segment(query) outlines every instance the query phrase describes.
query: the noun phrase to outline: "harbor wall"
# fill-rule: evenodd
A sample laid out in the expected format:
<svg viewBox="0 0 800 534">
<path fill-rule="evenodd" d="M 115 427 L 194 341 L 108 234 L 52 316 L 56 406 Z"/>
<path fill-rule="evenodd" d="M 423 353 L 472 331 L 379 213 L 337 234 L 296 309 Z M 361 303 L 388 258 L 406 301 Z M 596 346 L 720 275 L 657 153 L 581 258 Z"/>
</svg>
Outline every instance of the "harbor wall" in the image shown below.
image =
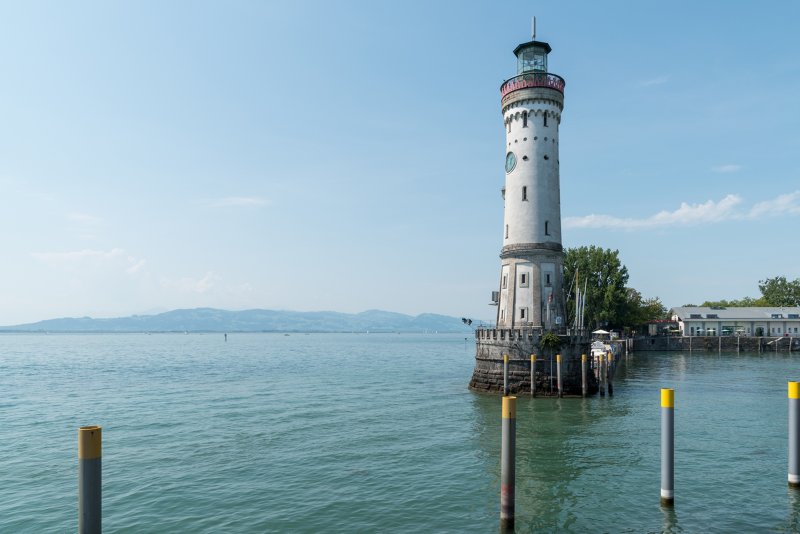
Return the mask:
<svg viewBox="0 0 800 534">
<path fill-rule="evenodd" d="M 800 338 L 784 337 L 707 336 L 640 336 L 633 339 L 633 348 L 634 352 L 659 351 L 673 351 L 690 352 L 694 351 L 709 352 L 789 352 L 800 351 Z"/>
<path fill-rule="evenodd" d="M 531 389 L 531 354 L 536 354 L 536 394 L 542 396 L 557 395 L 556 376 L 556 354 L 561 354 L 562 362 L 562 380 L 565 395 L 581 395 L 581 354 L 590 354 L 590 346 L 588 339 L 564 335 L 558 336 L 562 345 L 557 349 L 541 347 L 541 329 L 476 329 L 476 347 L 475 366 L 469 386 L 472 390 L 486 392 L 503 392 L 503 358 L 506 353 L 509 357 L 509 389 L 512 394 L 529 394 Z M 587 377 L 588 395 L 598 392 L 598 386 L 592 366 L 591 358 L 587 358 Z"/>
</svg>

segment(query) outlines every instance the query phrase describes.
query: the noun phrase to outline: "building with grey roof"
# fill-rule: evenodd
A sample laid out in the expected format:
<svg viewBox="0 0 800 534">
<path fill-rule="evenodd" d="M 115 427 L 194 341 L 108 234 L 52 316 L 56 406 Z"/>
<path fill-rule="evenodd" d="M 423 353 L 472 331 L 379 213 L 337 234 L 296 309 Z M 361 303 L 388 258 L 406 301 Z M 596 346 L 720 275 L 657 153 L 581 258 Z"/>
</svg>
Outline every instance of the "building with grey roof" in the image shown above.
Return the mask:
<svg viewBox="0 0 800 534">
<path fill-rule="evenodd" d="M 683 336 L 737 336 L 800 337 L 800 307 L 692 307 L 674 307 L 670 312 L 673 321 L 676 321 Z"/>
</svg>

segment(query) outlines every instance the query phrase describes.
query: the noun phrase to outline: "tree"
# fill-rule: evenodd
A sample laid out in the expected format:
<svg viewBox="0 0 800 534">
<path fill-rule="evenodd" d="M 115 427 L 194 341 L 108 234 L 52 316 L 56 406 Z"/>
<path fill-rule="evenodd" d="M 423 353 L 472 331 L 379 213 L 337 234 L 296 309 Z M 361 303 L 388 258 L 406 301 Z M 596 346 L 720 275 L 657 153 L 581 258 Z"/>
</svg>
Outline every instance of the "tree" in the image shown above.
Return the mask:
<svg viewBox="0 0 800 534">
<path fill-rule="evenodd" d="M 628 309 L 626 287 L 629 276 L 627 269 L 620 261 L 618 250 L 603 249 L 594 246 L 565 249 L 563 268 L 564 268 L 564 281 L 566 288 L 567 318 L 575 318 L 576 271 L 578 275 L 577 282 L 582 292 L 587 281 L 585 300 L 585 324 L 591 328 L 602 326 L 616 327 L 623 326 L 625 313 Z"/>
<path fill-rule="evenodd" d="M 764 298 L 744 297 L 740 299 L 712 301 L 706 301 L 701 304 L 701 306 L 708 307 L 757 307 L 768 306 Z M 687 306 L 695 306 L 693 305 L 684 305 Z"/>
<path fill-rule="evenodd" d="M 640 320 L 636 323 L 632 324 L 639 324 L 654 320 L 669 319 L 669 311 L 658 297 L 652 297 L 641 301 L 640 308 Z"/>
<path fill-rule="evenodd" d="M 777 276 L 774 278 L 768 278 L 765 280 L 760 280 L 758 285 L 762 294 L 762 298 L 766 306 L 800 306 L 800 278 L 793 281 L 788 281 L 785 276 Z"/>
<path fill-rule="evenodd" d="M 626 290 L 626 304 L 624 313 L 620 319 L 621 325 L 628 327 L 634 327 L 648 322 L 654 320 L 661 320 L 669 318 L 667 309 L 663 304 L 658 297 L 644 298 L 639 291 L 629 286 Z"/>
</svg>

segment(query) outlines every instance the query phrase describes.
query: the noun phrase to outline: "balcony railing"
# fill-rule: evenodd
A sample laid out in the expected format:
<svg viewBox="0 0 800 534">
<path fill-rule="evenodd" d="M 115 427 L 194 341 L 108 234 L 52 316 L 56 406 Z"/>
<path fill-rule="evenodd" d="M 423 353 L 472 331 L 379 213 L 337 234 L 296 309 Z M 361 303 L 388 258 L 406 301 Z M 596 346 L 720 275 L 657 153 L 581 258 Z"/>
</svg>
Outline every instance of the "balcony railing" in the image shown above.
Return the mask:
<svg viewBox="0 0 800 534">
<path fill-rule="evenodd" d="M 516 76 L 504 82 L 501 86 L 501 97 L 505 97 L 508 94 L 514 91 L 527 88 L 540 87 L 553 89 L 563 94 L 565 85 L 565 80 L 559 76 L 554 74 L 546 73 L 527 73 Z"/>
</svg>

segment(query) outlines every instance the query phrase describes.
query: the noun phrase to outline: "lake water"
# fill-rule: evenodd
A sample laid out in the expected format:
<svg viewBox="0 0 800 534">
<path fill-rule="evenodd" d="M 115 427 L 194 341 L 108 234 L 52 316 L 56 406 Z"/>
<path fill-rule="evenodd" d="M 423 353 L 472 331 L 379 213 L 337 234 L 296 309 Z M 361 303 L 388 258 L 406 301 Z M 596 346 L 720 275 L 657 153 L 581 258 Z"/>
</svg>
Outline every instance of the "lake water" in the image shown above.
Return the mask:
<svg viewBox="0 0 800 534">
<path fill-rule="evenodd" d="M 201 533 L 244 532 L 497 532 L 499 523 L 500 398 L 468 392 L 475 346 L 468 335 L 331 334 L 230 334 L 157 335 L 0 335 L 0 533 L 75 532 L 77 523 L 77 427 L 93 424 L 103 425 L 103 518 L 105 532 Z M 517 400 L 517 532 L 800 532 L 800 493 L 787 489 L 787 381 L 800 378 L 796 355 L 636 353 L 618 369 L 613 398 Z M 675 387 L 675 509 L 665 512 L 660 505 L 660 387 Z"/>
</svg>

